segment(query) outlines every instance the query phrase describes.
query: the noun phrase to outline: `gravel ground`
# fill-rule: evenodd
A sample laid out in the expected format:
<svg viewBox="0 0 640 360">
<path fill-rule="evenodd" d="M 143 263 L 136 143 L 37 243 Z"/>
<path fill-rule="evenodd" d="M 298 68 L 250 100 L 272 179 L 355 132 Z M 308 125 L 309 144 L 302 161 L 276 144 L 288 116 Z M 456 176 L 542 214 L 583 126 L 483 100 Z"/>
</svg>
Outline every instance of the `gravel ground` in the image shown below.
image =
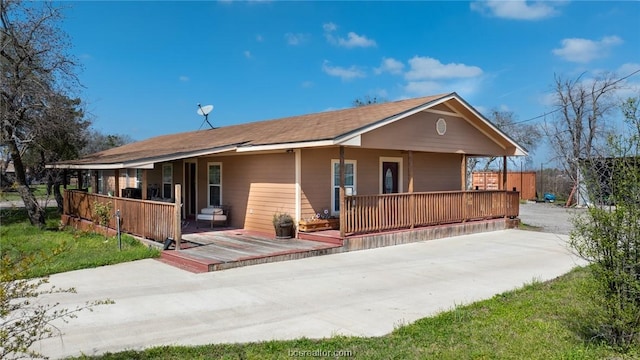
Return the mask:
<svg viewBox="0 0 640 360">
<path fill-rule="evenodd" d="M 574 217 L 584 213 L 586 209 L 566 208 L 560 204 L 552 203 L 527 203 L 525 204 L 520 204 L 520 214 L 519 216 L 523 224 L 534 226 L 541 227 L 543 232 L 547 232 L 563 234 L 569 234 L 573 227 L 571 221 Z"/>
</svg>

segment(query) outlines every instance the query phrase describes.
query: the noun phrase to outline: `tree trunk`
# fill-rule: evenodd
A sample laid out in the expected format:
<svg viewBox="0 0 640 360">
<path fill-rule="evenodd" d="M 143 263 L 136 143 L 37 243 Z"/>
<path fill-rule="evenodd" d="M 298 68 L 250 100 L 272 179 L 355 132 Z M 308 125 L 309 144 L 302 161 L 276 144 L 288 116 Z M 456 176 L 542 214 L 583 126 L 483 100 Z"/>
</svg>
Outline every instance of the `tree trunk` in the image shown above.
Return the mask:
<svg viewBox="0 0 640 360">
<path fill-rule="evenodd" d="M 35 226 L 43 227 L 45 224 L 45 214 L 44 210 L 40 205 L 28 185 L 26 179 L 26 171 L 16 142 L 13 139 L 8 142 L 9 150 L 13 161 L 17 186 L 17 189 L 23 201 L 31 224 Z"/>
<path fill-rule="evenodd" d="M 57 205 L 57 207 L 59 214 L 62 214 L 64 209 L 63 208 L 63 200 L 64 200 L 60 190 L 61 183 L 58 177 L 56 177 L 56 180 L 53 186 L 53 190 L 55 198 Z"/>
</svg>

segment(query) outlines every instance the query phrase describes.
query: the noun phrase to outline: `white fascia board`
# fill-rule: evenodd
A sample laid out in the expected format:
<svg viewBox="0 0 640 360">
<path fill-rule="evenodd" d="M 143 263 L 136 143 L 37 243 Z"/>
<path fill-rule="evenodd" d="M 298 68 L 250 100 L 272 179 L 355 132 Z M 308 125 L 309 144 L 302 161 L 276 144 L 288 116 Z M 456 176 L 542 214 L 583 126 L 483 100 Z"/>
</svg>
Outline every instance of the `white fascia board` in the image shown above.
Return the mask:
<svg viewBox="0 0 640 360">
<path fill-rule="evenodd" d="M 335 144 L 333 140 L 321 140 L 319 141 L 300 142 L 290 143 L 282 143 L 262 145 L 255 145 L 241 146 L 236 149 L 236 152 L 240 153 L 245 152 L 266 151 L 279 150 L 284 150 L 300 148 L 317 147 L 330 146 Z"/>
<path fill-rule="evenodd" d="M 60 169 L 87 170 L 104 170 L 121 169 L 128 168 L 149 169 L 153 169 L 154 165 L 153 163 L 136 163 L 132 164 L 118 163 L 111 164 L 51 164 L 45 165 L 45 168 Z"/>
<path fill-rule="evenodd" d="M 218 154 L 224 152 L 233 151 L 237 149 L 236 145 L 225 147 L 224 148 L 208 149 L 196 151 L 188 152 L 184 152 L 152 158 L 144 159 L 145 163 L 151 161 L 154 163 L 164 162 L 182 159 L 209 155 Z"/>
<path fill-rule="evenodd" d="M 361 146 L 361 135 L 359 135 L 343 140 L 338 140 L 334 141 L 335 145 L 354 146 L 357 147 Z"/>
<path fill-rule="evenodd" d="M 227 147 L 212 149 L 208 149 L 190 152 L 185 152 L 162 156 L 150 158 L 141 159 L 127 162 L 113 163 L 76 164 L 56 164 L 46 165 L 46 168 L 68 169 L 104 170 L 133 168 L 140 169 L 153 169 L 155 163 L 165 162 L 182 159 L 209 155 L 236 150 L 236 145 Z"/>
</svg>

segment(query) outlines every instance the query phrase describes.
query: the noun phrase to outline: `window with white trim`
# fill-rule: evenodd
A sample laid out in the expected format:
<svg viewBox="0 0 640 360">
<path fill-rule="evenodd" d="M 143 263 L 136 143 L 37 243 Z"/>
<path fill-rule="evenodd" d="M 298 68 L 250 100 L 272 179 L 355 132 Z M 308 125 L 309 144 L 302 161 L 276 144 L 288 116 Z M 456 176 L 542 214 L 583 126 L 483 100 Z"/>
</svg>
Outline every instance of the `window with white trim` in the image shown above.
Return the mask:
<svg viewBox="0 0 640 360">
<path fill-rule="evenodd" d="M 97 173 L 97 193 L 101 194 L 105 194 L 104 183 L 104 174 L 103 170 L 98 170 Z"/>
<path fill-rule="evenodd" d="M 337 216 L 340 212 L 340 201 L 339 197 L 340 181 L 340 161 L 332 158 L 332 185 L 331 208 L 332 215 Z M 356 195 L 356 160 L 345 160 L 345 195 Z"/>
<path fill-rule="evenodd" d="M 162 164 L 162 199 L 172 199 L 173 179 L 173 168 L 172 164 Z"/>
<path fill-rule="evenodd" d="M 141 169 L 135 169 L 135 187 L 139 189 L 142 189 L 142 176 L 143 170 Z"/>
<path fill-rule="evenodd" d="M 208 206 L 218 206 L 222 205 L 222 163 L 216 162 L 218 163 L 208 163 Z"/>
</svg>

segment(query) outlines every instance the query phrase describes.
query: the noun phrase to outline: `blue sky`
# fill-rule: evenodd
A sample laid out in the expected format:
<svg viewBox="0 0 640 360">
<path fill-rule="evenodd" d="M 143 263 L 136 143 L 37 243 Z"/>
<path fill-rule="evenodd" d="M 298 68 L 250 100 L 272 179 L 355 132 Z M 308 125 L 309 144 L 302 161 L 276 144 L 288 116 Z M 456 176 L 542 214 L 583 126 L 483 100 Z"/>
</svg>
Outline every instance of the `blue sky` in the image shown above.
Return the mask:
<svg viewBox="0 0 640 360">
<path fill-rule="evenodd" d="M 494 1 L 350 2 L 210 1 L 186 2 L 147 1 L 133 2 L 63 2 L 65 18 L 62 27 L 70 36 L 72 52 L 82 66 L 79 76 L 83 87 L 81 96 L 97 130 L 110 134 L 128 134 L 137 140 L 164 134 L 196 130 L 202 127 L 203 117 L 197 114 L 197 103 L 215 105 L 209 119 L 215 127 L 350 107 L 355 99 L 368 96 L 394 100 L 455 91 L 484 114 L 493 108 L 514 112 L 518 120 L 526 120 L 551 111 L 549 96 L 553 89 L 554 73 L 572 79 L 583 73 L 587 79 L 604 71 L 613 72 L 622 77 L 640 69 L 640 1 Z M 640 87 L 640 73 L 627 79 L 621 96 L 637 94 Z M 547 155 L 543 146 L 537 156 L 542 162 Z"/>
</svg>

